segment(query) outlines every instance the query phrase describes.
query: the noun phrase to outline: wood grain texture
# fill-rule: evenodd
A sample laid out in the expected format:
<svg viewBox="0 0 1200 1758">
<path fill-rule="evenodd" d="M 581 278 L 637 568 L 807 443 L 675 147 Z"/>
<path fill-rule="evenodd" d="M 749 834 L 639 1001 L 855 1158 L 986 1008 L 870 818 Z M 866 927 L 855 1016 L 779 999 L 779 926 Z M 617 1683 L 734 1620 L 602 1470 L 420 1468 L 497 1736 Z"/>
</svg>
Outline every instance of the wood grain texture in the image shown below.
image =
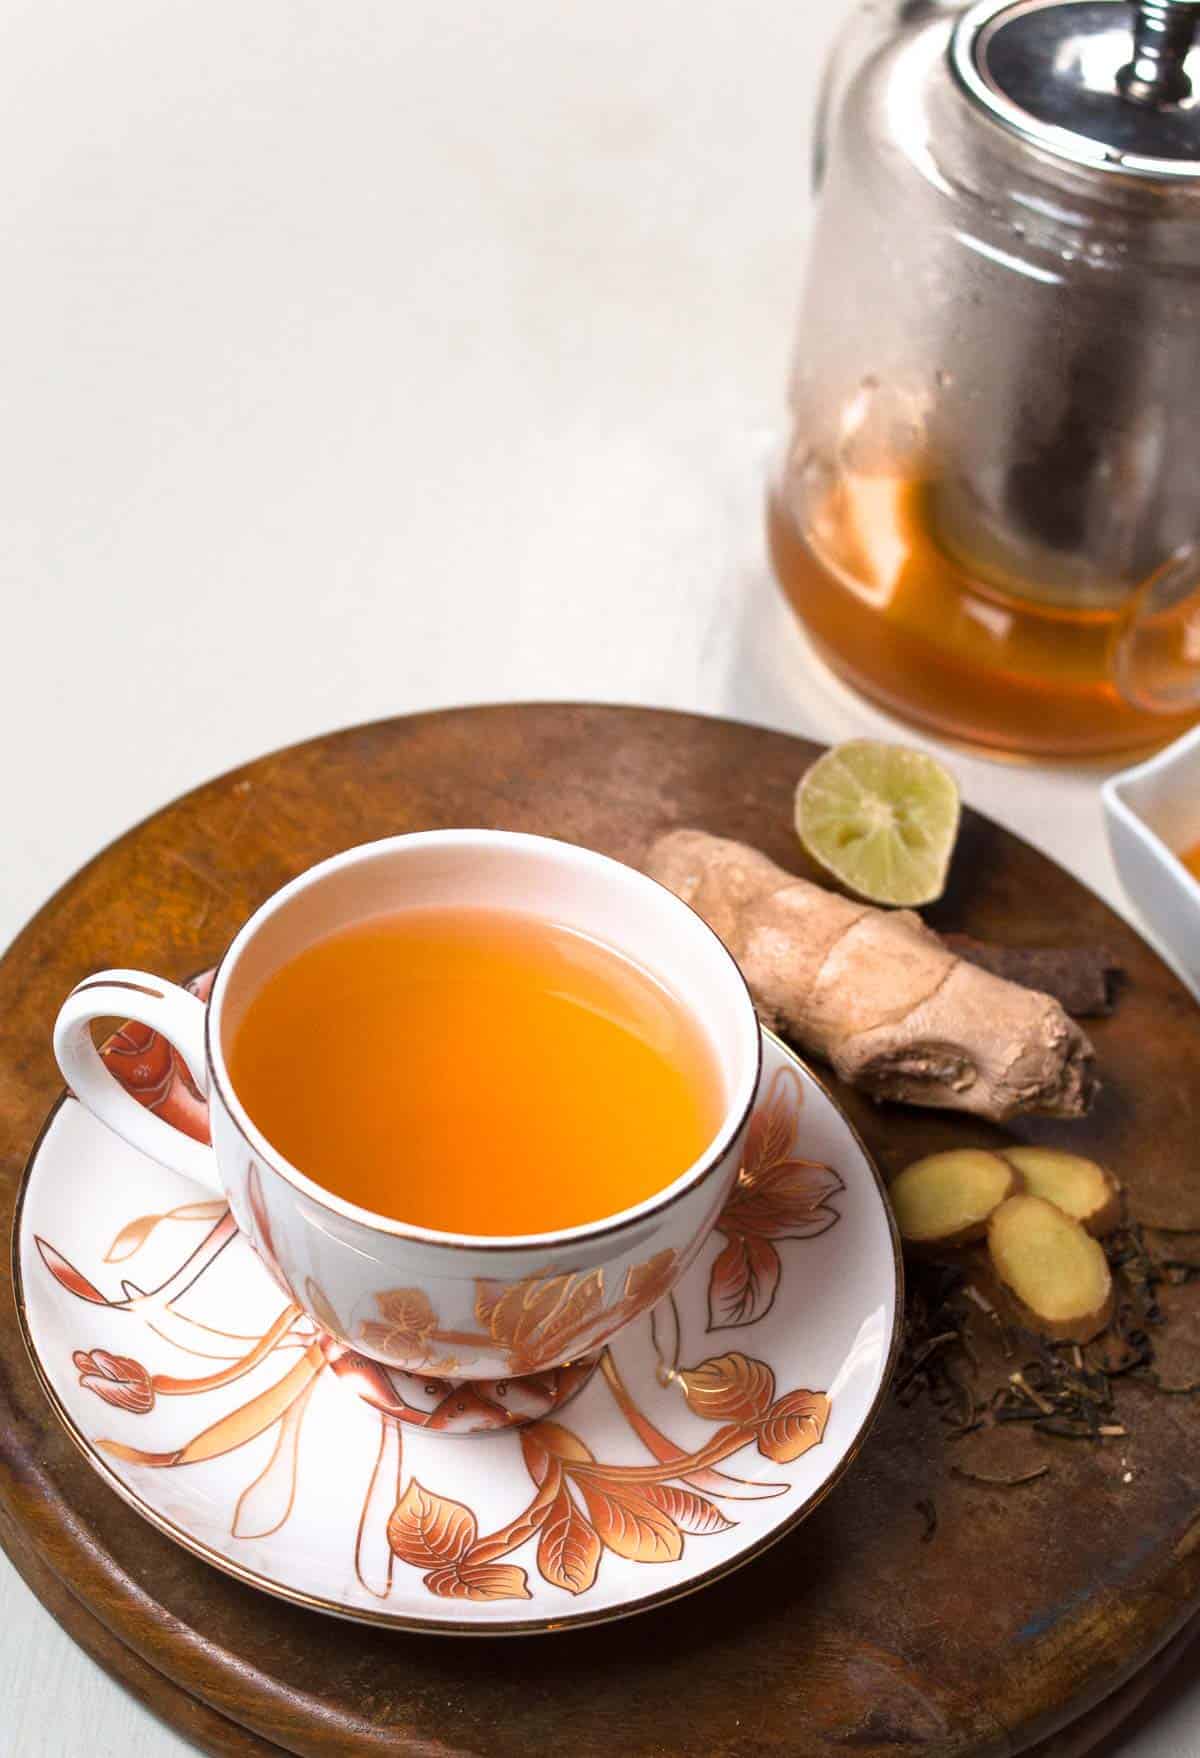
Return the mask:
<svg viewBox="0 0 1200 1758">
<path fill-rule="evenodd" d="M 469 1644 L 355 1628 L 268 1600 L 179 1551 L 104 1489 L 52 1418 L 19 1346 L 4 1266 L 7 1319 L 0 1342 L 0 1535 L 47 1604 L 81 1608 L 62 1619 L 100 1661 L 210 1751 L 302 1754 L 520 1754 L 570 1749 L 580 1758 L 667 1753 L 722 1758 L 778 1753 L 1003 1758 L 1043 1745 L 1044 1758 L 1075 1758 L 1094 1747 L 1130 1692 L 1200 1606 L 1200 1426 L 1191 1403 L 1129 1388 L 1129 1445 L 1092 1449 L 1038 1441 L 1054 1472 L 1014 1496 L 955 1481 L 937 1412 L 890 1402 L 848 1481 L 793 1537 L 713 1589 L 639 1620 L 556 1637 Z M 0 967 L 0 1201 L 9 1217 L 25 1158 L 58 1086 L 47 1035 L 61 994 L 94 967 L 138 964 L 177 979 L 213 961 L 247 912 L 293 874 L 347 844 L 405 830 L 468 823 L 550 832 L 635 861 L 655 832 L 683 822 L 754 841 L 795 870 L 806 870 L 789 829 L 791 789 L 813 746 L 762 729 L 646 710 L 515 705 L 416 717 L 347 731 L 267 758 L 188 795 L 121 839 L 69 883 L 19 937 Z M 1020 944 L 1099 940 L 1115 949 L 1131 978 L 1117 1014 L 1093 1025 L 1106 1090 L 1093 1117 L 1077 1125 L 1020 1124 L 1012 1136 L 1073 1144 L 1114 1164 L 1144 1219 L 1200 1226 L 1200 1015 L 1180 985 L 1124 922 L 1048 860 L 985 820 L 968 813 L 950 889 L 934 924 Z M 851 1094 L 847 1103 L 885 1169 L 962 1138 L 963 1121 L 870 1106 Z M 937 1539 L 923 1545 L 916 1501 L 930 1496 L 939 1508 Z M 230 1724 L 259 1743 L 220 1746 Z"/>
</svg>

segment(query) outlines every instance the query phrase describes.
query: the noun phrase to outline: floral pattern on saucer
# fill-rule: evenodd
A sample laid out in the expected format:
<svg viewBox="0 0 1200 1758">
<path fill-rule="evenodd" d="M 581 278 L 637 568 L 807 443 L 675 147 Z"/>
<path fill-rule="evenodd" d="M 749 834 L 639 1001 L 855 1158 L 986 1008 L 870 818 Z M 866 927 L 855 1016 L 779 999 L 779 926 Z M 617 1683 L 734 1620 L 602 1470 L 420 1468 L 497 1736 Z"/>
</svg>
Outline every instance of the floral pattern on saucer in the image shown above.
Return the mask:
<svg viewBox="0 0 1200 1758">
<path fill-rule="evenodd" d="M 537 1630 L 614 1616 L 682 1593 L 750 1556 L 811 1509 L 850 1460 L 877 1405 L 894 1349 L 899 1288 L 895 1239 L 874 1171 L 845 1120 L 810 1073 L 773 1038 L 765 1038 L 763 1082 L 740 1177 L 712 1238 L 671 1294 L 592 1360 L 510 1382 L 439 1382 L 389 1370 L 322 1333 L 278 1288 L 219 1201 L 188 1201 L 188 1183 L 121 1143 L 69 1098 L 52 1117 L 26 1176 L 17 1239 L 23 1317 L 34 1362 L 71 1435 L 124 1499 L 190 1549 L 271 1592 L 344 1615 L 410 1627 L 471 1632 Z M 171 1048 L 136 1026 L 111 1039 L 104 1053 L 127 1086 L 168 1120 L 204 1139 L 203 1104 Z M 504 1323 L 568 1323 L 574 1289 L 565 1285 L 527 1291 Z M 378 1323 L 412 1322 L 399 1294 Z"/>
</svg>

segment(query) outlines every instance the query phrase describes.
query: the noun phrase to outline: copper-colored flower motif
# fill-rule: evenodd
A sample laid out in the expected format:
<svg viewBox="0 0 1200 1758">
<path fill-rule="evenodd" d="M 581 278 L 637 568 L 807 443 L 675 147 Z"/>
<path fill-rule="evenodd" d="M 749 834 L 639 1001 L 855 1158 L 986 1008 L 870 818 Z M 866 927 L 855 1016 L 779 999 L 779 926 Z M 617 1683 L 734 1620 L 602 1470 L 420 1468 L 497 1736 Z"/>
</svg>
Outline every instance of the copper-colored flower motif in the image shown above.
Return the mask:
<svg viewBox="0 0 1200 1758">
<path fill-rule="evenodd" d="M 359 1339 L 364 1349 L 379 1356 L 404 1361 L 425 1355 L 438 1325 L 437 1316 L 428 1298 L 422 1290 L 415 1288 L 400 1288 L 375 1296 L 381 1319 L 362 1322 L 359 1327 Z"/>
<path fill-rule="evenodd" d="M 155 1392 L 150 1376 L 142 1365 L 134 1359 L 114 1355 L 102 1348 L 90 1352 L 76 1351 L 73 1358 L 81 1386 L 93 1392 L 108 1404 L 135 1414 L 147 1414 L 155 1405 Z"/>
<path fill-rule="evenodd" d="M 603 1548 L 639 1564 L 675 1561 L 682 1555 L 685 1534 L 703 1536 L 727 1530 L 733 1525 L 708 1498 L 667 1480 L 687 1468 L 684 1458 L 664 1466 L 661 1481 L 596 1463 L 588 1448 L 572 1432 L 552 1422 L 540 1422 L 521 1437 L 526 1466 L 539 1490 L 535 1508 L 551 1490 L 554 1495 L 542 1517 L 537 1567 L 545 1580 L 576 1595 L 594 1584 Z M 729 1450 L 743 1446 L 749 1437 L 730 1430 Z M 576 1495 L 587 1509 L 586 1518 L 576 1507 Z"/>
<path fill-rule="evenodd" d="M 393 1511 L 388 1523 L 388 1539 L 394 1552 L 411 1565 L 428 1569 L 461 1559 L 478 1534 L 475 1515 L 462 1504 L 428 1490 L 414 1477 Z"/>
<path fill-rule="evenodd" d="M 487 1330 L 492 1341 L 510 1352 L 512 1373 L 521 1375 L 536 1372 L 595 1346 L 604 1321 L 612 1316 L 605 1312 L 602 1268 L 585 1274 L 533 1275 L 513 1285 L 482 1280 L 476 1281 L 476 1318 Z"/>
<path fill-rule="evenodd" d="M 709 1330 L 755 1324 L 772 1306 L 780 1276 L 780 1259 L 774 1240 L 813 1238 L 835 1225 L 840 1216 L 828 1199 L 845 1187 L 840 1176 L 826 1165 L 793 1155 L 804 1089 L 794 1069 L 784 1067 L 776 1070 L 763 1104 L 754 1113 L 747 1136 L 745 1159 L 736 1185 L 715 1226 L 727 1242 L 711 1269 L 709 1293 Z"/>
<path fill-rule="evenodd" d="M 592 1524 L 603 1545 L 628 1561 L 643 1563 L 663 1563 L 677 1561 L 683 1552 L 683 1534 L 678 1526 L 658 1503 L 657 1492 L 660 1486 L 615 1485 L 610 1479 L 584 1479 L 578 1483 Z"/>
<path fill-rule="evenodd" d="M 767 1418 L 758 1431 L 758 1451 L 778 1463 L 787 1464 L 793 1462 L 822 1440 L 832 1404 L 826 1394 L 807 1390 L 796 1390 L 782 1398 L 772 1406 Z"/>
<path fill-rule="evenodd" d="M 668 1293 L 678 1277 L 677 1254 L 671 1247 L 661 1250 L 644 1263 L 630 1267 L 626 1274 L 624 1300 L 627 1305 L 647 1308 L 657 1304 Z"/>
<path fill-rule="evenodd" d="M 681 1370 L 678 1377 L 690 1408 L 704 1419 L 717 1422 L 748 1422 L 764 1413 L 773 1401 L 775 1381 L 771 1369 L 762 1361 L 734 1352 L 701 1362 L 697 1367 Z"/>
<path fill-rule="evenodd" d="M 700 1536 L 731 1530 L 735 1523 L 724 1516 L 708 1498 L 693 1491 L 668 1482 L 648 1485 L 647 1490 L 657 1508 L 673 1522 L 683 1533 Z"/>
<path fill-rule="evenodd" d="M 475 1514 L 462 1504 L 428 1490 L 413 1477 L 388 1521 L 387 1536 L 392 1552 L 406 1562 L 425 1571 L 424 1584 L 435 1596 L 476 1601 L 530 1597 L 525 1571 L 516 1565 L 472 1560 L 471 1553 L 476 1547 L 478 1529 Z"/>
<path fill-rule="evenodd" d="M 479 1602 L 501 1599 L 530 1599 L 526 1572 L 516 1565 L 494 1564 L 464 1565 L 452 1564 L 426 1573 L 424 1579 L 425 1585 L 434 1596 Z"/>
<path fill-rule="evenodd" d="M 542 1529 L 537 1552 L 537 1567 L 544 1580 L 576 1596 L 589 1590 L 595 1582 L 602 1554 L 602 1541 L 597 1531 L 578 1509 L 565 1484 L 556 1495 Z"/>
</svg>

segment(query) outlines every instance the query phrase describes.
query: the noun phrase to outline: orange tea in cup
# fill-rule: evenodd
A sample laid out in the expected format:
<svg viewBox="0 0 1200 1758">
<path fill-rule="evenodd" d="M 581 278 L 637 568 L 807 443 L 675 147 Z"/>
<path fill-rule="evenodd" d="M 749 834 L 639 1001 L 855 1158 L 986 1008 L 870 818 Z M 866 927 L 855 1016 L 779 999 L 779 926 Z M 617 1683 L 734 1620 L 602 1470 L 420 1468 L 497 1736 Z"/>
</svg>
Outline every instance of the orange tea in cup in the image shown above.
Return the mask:
<svg viewBox="0 0 1200 1758">
<path fill-rule="evenodd" d="M 708 1037 L 675 996 L 644 968 L 589 936 L 537 917 L 471 907 L 406 910 L 361 921 L 313 943 L 272 973 L 250 1000 L 230 1046 L 230 1076 L 251 1120 L 279 1153 L 332 1194 L 383 1216 L 434 1230 L 511 1237 L 583 1225 L 638 1204 L 685 1173 L 712 1142 L 726 1105 L 722 1081 Z"/>
</svg>

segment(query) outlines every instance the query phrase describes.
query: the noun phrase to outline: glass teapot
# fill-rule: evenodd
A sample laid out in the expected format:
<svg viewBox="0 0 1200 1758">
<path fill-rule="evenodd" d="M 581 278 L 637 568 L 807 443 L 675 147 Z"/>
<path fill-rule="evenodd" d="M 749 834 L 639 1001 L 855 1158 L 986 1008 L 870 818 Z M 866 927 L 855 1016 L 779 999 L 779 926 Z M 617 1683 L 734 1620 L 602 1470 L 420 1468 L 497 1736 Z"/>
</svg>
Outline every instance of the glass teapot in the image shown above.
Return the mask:
<svg viewBox="0 0 1200 1758">
<path fill-rule="evenodd" d="M 969 8 L 872 0 L 851 21 L 827 70 L 814 159 L 819 197 L 790 391 L 791 436 L 771 490 L 771 553 L 780 582 L 818 648 L 840 673 L 887 707 L 950 735 L 1007 751 L 1063 755 L 1113 752 L 1172 736 L 1200 716 L 1200 48 L 1191 49 L 1200 0 L 983 0 Z"/>
</svg>

